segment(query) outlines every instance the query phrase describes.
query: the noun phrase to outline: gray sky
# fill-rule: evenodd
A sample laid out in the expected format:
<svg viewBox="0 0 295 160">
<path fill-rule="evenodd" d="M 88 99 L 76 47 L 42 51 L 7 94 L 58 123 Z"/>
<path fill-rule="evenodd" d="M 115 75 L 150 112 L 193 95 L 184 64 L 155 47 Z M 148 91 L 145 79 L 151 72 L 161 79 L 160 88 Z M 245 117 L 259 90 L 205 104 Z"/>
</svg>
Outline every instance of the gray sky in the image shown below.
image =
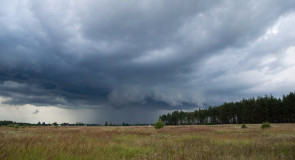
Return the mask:
<svg viewBox="0 0 295 160">
<path fill-rule="evenodd" d="M 34 0 L 12 0 L 8 1 L 0 1 L 0 94 L 1 98 L 0 111 L 0 119 L 31 122 L 45 121 L 50 122 L 68 122 L 103 123 L 110 120 L 114 123 L 129 122 L 154 122 L 160 114 L 173 110 L 193 110 L 198 107 L 205 107 L 211 105 L 218 105 L 226 101 L 232 101 L 269 94 L 279 97 L 294 90 L 295 82 L 295 0 L 289 0 L 282 1 L 270 0 L 228 1 L 192 0 L 183 1 L 145 0 L 138 1 L 134 0 L 75 0 L 47 0 L 42 1 Z"/>
</svg>

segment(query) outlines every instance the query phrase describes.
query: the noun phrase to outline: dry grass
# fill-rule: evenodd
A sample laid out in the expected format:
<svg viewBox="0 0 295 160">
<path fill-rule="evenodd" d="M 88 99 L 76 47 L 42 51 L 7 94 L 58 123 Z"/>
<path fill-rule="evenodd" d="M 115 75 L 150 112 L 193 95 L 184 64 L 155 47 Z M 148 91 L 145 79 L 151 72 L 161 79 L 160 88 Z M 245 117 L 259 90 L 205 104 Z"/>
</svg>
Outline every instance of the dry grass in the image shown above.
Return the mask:
<svg viewBox="0 0 295 160">
<path fill-rule="evenodd" d="M 152 127 L 60 127 L 56 128 L 52 127 L 30 127 L 17 129 L 9 127 L 0 127 L 0 159 L 97 159 L 101 160 L 106 159 L 148 159 L 152 160 L 157 159 L 161 160 L 166 159 L 239 159 L 295 159 L 295 124 L 273 124 L 271 128 L 261 130 L 260 125 L 247 125 L 248 129 L 241 129 L 239 125 L 194 126 L 167 126 L 160 130 L 156 130 Z"/>
</svg>

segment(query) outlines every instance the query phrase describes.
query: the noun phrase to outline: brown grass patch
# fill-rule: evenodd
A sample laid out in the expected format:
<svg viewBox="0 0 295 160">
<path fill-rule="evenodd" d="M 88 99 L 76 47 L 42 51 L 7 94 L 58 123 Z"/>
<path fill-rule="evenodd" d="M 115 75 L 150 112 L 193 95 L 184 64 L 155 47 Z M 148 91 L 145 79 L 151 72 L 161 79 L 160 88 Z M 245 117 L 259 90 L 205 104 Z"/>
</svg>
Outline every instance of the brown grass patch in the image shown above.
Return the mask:
<svg viewBox="0 0 295 160">
<path fill-rule="evenodd" d="M 17 129 L 9 127 L 0 127 L 0 159 L 103 159 L 176 159 L 254 159 L 295 159 L 295 124 L 275 124 L 270 128 L 263 131 L 258 124 L 256 125 L 247 125 L 248 129 L 241 129 L 239 125 L 191 126 L 167 126 L 156 131 L 153 127 L 62 127 L 55 128 L 53 127 L 30 127 Z"/>
</svg>

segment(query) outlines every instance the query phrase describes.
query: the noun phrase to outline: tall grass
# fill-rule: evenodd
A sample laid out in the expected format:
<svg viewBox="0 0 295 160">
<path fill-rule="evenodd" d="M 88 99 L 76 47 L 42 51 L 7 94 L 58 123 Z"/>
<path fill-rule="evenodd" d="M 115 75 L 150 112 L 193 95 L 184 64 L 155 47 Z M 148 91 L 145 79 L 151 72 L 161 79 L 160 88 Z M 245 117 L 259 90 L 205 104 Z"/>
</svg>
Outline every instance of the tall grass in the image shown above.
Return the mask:
<svg viewBox="0 0 295 160">
<path fill-rule="evenodd" d="M 16 130 L 10 127 L 0 127 L 0 159 L 98 159 L 102 160 L 107 159 L 160 159 L 238 159 L 295 159 L 295 124 L 273 124 L 273 127 L 266 130 L 260 129 L 260 125 L 249 125 L 247 130 L 241 129 L 240 125 L 192 126 L 167 126 L 158 131 L 152 127 L 60 127 L 56 128 L 52 127 L 28 127 Z"/>
</svg>

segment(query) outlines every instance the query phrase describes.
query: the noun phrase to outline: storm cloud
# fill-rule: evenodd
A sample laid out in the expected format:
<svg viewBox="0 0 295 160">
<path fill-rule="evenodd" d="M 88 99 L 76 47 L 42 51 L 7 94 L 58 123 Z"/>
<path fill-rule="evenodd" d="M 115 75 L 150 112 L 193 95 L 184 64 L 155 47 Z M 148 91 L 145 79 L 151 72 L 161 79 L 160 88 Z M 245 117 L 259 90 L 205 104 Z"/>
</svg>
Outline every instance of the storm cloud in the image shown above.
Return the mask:
<svg viewBox="0 0 295 160">
<path fill-rule="evenodd" d="M 193 109 L 200 106 L 215 105 L 227 101 L 267 94 L 272 94 L 280 96 L 294 90 L 295 82 L 295 32 L 293 28 L 295 24 L 295 1 L 291 0 L 281 1 L 270 0 L 228 1 L 207 1 L 197 0 L 180 1 L 144 0 L 140 1 L 128 0 L 123 1 L 113 0 L 62 1 L 58 0 L 39 1 L 35 0 L 29 1 L 0 1 L 0 95 L 7 99 L 2 103 L 14 105 L 56 106 L 66 108 L 123 108 L 134 107 L 146 110 Z"/>
</svg>

